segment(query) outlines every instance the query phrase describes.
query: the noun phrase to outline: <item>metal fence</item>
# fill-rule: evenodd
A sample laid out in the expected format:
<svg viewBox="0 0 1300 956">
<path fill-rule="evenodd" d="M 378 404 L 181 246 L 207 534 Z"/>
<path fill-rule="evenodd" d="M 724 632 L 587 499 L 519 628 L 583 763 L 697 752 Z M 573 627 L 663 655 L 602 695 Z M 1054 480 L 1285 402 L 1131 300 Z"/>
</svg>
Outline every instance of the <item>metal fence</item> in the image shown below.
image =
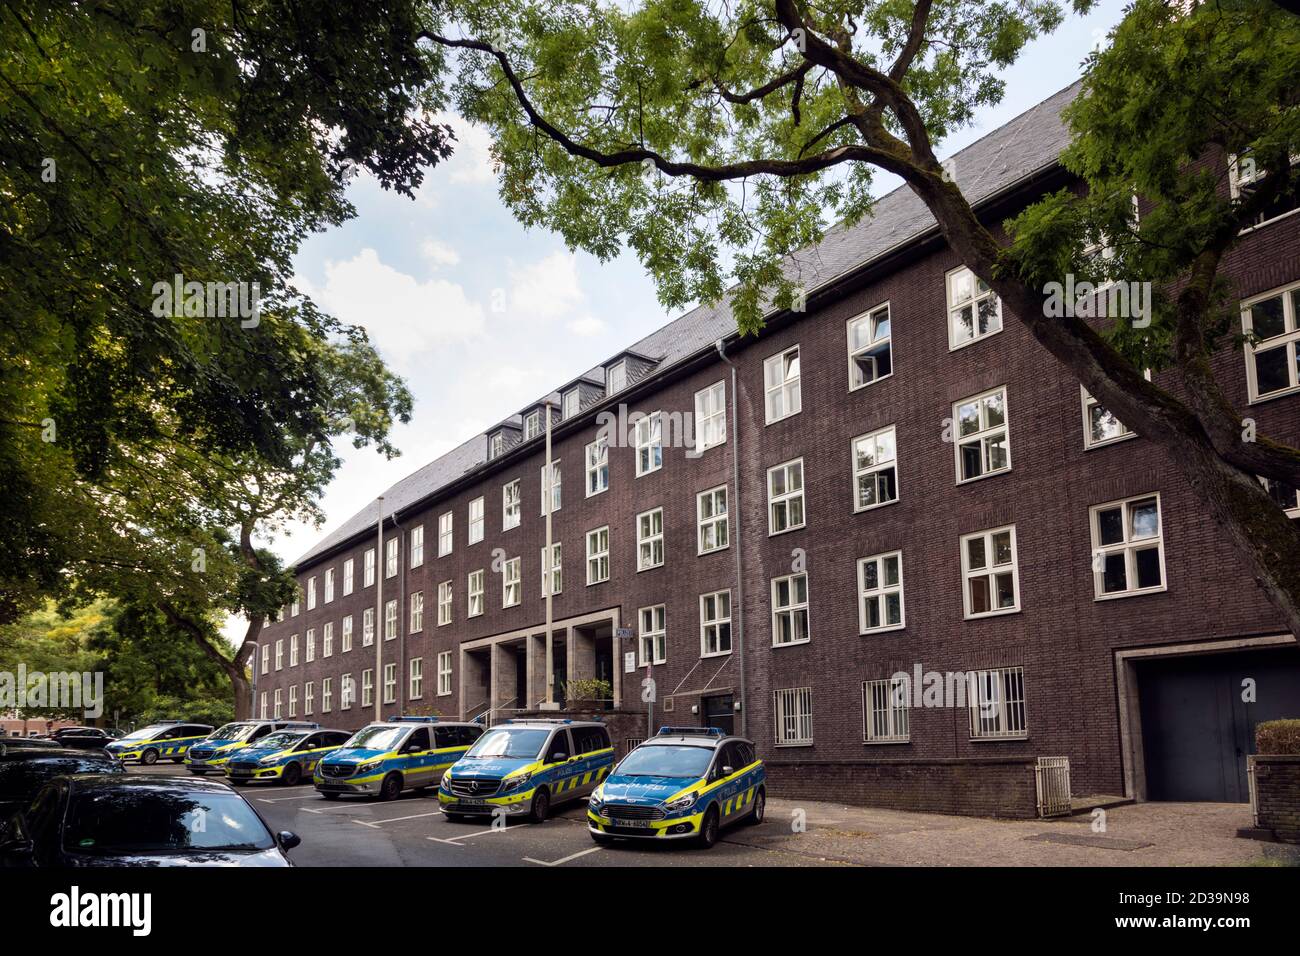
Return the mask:
<svg viewBox="0 0 1300 956">
<path fill-rule="evenodd" d="M 1038 812 L 1041 817 L 1065 816 L 1071 812 L 1071 794 L 1069 757 L 1038 757 L 1035 768 Z"/>
</svg>

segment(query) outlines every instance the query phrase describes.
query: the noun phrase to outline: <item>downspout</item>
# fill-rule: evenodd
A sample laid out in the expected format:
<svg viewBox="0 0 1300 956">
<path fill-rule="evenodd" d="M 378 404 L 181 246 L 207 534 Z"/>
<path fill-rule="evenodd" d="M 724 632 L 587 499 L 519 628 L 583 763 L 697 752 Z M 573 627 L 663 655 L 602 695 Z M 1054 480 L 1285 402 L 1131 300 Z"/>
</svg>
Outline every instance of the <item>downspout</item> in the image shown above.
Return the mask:
<svg viewBox="0 0 1300 956">
<path fill-rule="evenodd" d="M 733 607 L 733 625 L 739 672 L 740 734 L 745 736 L 747 725 L 746 674 L 744 654 L 744 632 L 743 551 L 741 545 L 741 500 L 739 464 L 740 458 L 740 421 L 738 413 L 738 379 L 736 367 L 725 354 L 725 340 L 720 338 L 715 343 L 718 355 L 731 368 L 731 411 L 732 433 L 730 437 L 733 443 L 731 448 L 734 507 L 729 509 L 732 513 L 731 528 L 731 542 L 733 547 L 736 567 L 736 600 Z"/>
<path fill-rule="evenodd" d="M 392 514 L 392 522 L 398 534 L 398 569 L 397 573 L 399 594 L 396 626 L 398 630 L 399 652 L 399 664 L 396 676 L 395 706 L 398 708 L 396 716 L 400 716 L 405 712 L 406 702 L 405 692 L 409 691 L 409 686 L 404 690 L 402 681 L 406 679 L 407 659 L 407 602 L 405 588 L 405 560 L 406 550 L 409 546 L 406 529 L 397 519 L 395 510 Z"/>
<path fill-rule="evenodd" d="M 374 681 L 382 684 L 383 630 L 384 609 L 383 604 L 383 587 L 385 564 L 383 526 L 383 504 L 384 498 L 381 494 L 377 500 L 377 540 L 375 565 L 376 577 L 376 599 L 374 612 L 375 620 L 375 668 Z M 376 722 L 382 721 L 382 688 L 372 684 L 374 718 Z"/>
</svg>

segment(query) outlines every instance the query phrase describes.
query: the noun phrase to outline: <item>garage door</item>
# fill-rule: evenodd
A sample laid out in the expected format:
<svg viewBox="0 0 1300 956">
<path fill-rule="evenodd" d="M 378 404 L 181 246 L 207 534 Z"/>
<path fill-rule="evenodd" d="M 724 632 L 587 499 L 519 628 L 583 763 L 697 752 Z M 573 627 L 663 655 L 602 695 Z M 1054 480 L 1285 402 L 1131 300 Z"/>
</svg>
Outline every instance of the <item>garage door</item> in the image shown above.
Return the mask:
<svg viewBox="0 0 1300 956">
<path fill-rule="evenodd" d="M 1149 800 L 1243 802 L 1249 799 L 1246 774 L 1246 756 L 1254 751 L 1255 724 L 1268 720 L 1300 716 L 1300 651 L 1293 648 L 1142 661 L 1136 665 L 1140 698 L 1144 759 Z M 1254 702 L 1243 701 L 1243 680 L 1255 681 Z"/>
</svg>

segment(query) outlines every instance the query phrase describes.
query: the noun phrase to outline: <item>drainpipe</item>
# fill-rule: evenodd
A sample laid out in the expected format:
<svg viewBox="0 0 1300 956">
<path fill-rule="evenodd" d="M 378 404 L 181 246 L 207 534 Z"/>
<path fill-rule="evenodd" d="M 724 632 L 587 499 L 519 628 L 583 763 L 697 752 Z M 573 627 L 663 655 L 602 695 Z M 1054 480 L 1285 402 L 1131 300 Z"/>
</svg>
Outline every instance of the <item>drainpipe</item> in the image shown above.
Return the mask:
<svg viewBox="0 0 1300 956">
<path fill-rule="evenodd" d="M 730 508 L 732 515 L 730 525 L 732 546 L 734 551 L 736 570 L 736 598 L 733 608 L 733 626 L 739 673 L 740 734 L 745 736 L 747 724 L 746 675 L 744 655 L 743 619 L 744 615 L 743 578 L 743 550 L 741 546 L 741 499 L 739 463 L 740 459 L 740 421 L 738 413 L 738 377 L 736 367 L 725 354 L 725 340 L 719 338 L 715 344 L 719 357 L 731 368 L 731 443 L 734 508 Z"/>
<path fill-rule="evenodd" d="M 383 527 L 383 494 L 377 498 L 377 543 L 375 567 L 376 573 L 375 638 L 375 682 L 382 682 L 383 612 L 383 585 L 385 566 Z M 382 721 L 382 690 L 376 693 L 377 686 L 372 683 L 372 692 L 374 696 L 374 721 Z"/>
<path fill-rule="evenodd" d="M 397 521 L 395 511 L 391 517 L 397 533 L 398 547 L 398 567 L 397 571 L 399 598 L 395 625 L 398 631 L 397 636 L 399 644 L 399 664 L 396 676 L 395 704 L 398 717 L 404 713 L 407 699 L 401 683 L 407 668 L 407 601 L 405 587 L 405 551 L 409 544 L 407 540 L 405 527 Z"/>
</svg>

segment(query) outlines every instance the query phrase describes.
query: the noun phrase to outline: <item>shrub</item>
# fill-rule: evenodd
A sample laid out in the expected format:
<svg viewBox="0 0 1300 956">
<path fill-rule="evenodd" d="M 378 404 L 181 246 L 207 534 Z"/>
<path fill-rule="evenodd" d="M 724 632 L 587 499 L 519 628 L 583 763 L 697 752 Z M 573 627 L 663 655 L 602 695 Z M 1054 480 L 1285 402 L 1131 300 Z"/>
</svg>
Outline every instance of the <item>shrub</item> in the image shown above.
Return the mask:
<svg viewBox="0 0 1300 956">
<path fill-rule="evenodd" d="M 1300 755 L 1300 719 L 1283 719 L 1259 723 L 1256 729 L 1256 745 L 1258 753 L 1264 755 Z"/>
</svg>

